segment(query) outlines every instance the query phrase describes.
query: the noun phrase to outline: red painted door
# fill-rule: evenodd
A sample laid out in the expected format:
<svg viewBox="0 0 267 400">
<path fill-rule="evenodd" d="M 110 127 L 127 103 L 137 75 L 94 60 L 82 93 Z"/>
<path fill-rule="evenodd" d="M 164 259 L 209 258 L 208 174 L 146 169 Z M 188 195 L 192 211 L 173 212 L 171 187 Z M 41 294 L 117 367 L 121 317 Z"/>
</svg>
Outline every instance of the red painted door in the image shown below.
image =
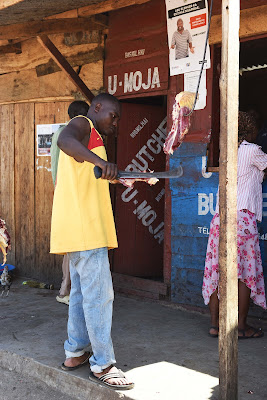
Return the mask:
<svg viewBox="0 0 267 400">
<path fill-rule="evenodd" d="M 160 180 L 154 187 L 142 182 L 136 182 L 133 188 L 127 188 L 121 185 L 116 185 L 115 218 L 119 244 L 119 248 L 114 251 L 113 266 L 113 271 L 119 273 L 138 277 L 159 278 L 163 277 L 163 249 L 164 227 L 164 180 Z M 119 131 L 117 141 L 117 163 L 120 170 L 148 170 L 161 171 L 165 170 L 165 156 L 162 150 L 166 134 L 166 106 L 162 105 L 122 103 L 122 116 L 119 126 Z"/>
</svg>

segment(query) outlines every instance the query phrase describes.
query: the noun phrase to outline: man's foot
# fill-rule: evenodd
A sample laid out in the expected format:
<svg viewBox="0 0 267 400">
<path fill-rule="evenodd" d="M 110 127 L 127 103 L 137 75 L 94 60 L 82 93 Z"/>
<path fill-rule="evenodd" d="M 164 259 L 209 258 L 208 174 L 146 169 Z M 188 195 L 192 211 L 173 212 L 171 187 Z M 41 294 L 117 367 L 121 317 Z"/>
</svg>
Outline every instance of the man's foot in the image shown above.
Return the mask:
<svg viewBox="0 0 267 400">
<path fill-rule="evenodd" d="M 260 327 L 259 329 L 249 326 L 250 325 L 246 325 L 245 328 L 238 328 L 238 338 L 240 339 L 259 338 L 263 337 L 264 335 L 264 333 Z"/>
<path fill-rule="evenodd" d="M 69 305 L 69 294 L 68 296 L 64 296 L 58 295 L 56 298 L 56 299 L 59 303 L 63 303 L 67 305 Z"/>
<path fill-rule="evenodd" d="M 88 363 L 88 361 L 91 355 L 90 353 L 86 352 L 81 356 L 77 357 L 67 358 L 63 364 L 61 366 L 62 369 L 65 370 L 69 371 L 74 370 Z"/>
<path fill-rule="evenodd" d="M 94 381 L 105 386 L 111 387 L 114 389 L 121 390 L 130 389 L 134 387 L 134 383 L 127 379 L 123 372 L 115 367 L 113 366 L 109 366 L 104 370 L 100 373 L 93 373 L 92 370 L 89 376 L 89 379 Z"/>
</svg>

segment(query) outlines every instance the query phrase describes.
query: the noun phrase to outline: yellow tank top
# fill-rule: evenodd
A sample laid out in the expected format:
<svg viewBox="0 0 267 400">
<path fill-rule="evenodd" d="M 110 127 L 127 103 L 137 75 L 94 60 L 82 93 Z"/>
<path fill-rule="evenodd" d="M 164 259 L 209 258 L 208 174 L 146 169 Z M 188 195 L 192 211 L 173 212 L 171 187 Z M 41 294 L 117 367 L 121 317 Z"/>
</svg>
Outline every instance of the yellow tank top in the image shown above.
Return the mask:
<svg viewBox="0 0 267 400">
<path fill-rule="evenodd" d="M 106 180 L 96 179 L 93 171 L 94 165 L 88 162 L 79 163 L 71 157 L 60 151 L 56 185 L 54 194 L 51 225 L 51 235 L 50 252 L 56 254 L 63 254 L 70 252 L 90 250 L 103 247 L 114 248 L 118 247 L 115 227 L 109 191 L 109 182 Z M 102 138 L 99 133 L 95 129 L 91 120 L 85 117 L 89 121 L 91 128 L 91 133 L 88 148 L 90 150 L 103 159 L 108 160 Z"/>
</svg>

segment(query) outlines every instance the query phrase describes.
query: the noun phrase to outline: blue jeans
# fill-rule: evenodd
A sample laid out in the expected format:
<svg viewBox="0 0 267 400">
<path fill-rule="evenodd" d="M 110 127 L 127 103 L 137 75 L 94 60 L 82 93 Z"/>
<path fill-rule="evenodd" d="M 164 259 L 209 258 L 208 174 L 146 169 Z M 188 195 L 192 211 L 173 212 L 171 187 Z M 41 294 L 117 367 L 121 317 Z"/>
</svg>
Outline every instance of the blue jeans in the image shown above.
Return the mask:
<svg viewBox="0 0 267 400">
<path fill-rule="evenodd" d="M 114 295 L 109 263 L 107 247 L 98 249 L 69 253 L 70 265 L 71 289 L 69 307 L 68 330 L 68 338 L 64 344 L 65 353 L 67 358 L 74 357 L 78 357 L 84 354 L 91 343 L 93 354 L 89 361 L 92 371 L 98 373 L 116 362 L 111 337 L 111 332 L 113 305 Z"/>
</svg>

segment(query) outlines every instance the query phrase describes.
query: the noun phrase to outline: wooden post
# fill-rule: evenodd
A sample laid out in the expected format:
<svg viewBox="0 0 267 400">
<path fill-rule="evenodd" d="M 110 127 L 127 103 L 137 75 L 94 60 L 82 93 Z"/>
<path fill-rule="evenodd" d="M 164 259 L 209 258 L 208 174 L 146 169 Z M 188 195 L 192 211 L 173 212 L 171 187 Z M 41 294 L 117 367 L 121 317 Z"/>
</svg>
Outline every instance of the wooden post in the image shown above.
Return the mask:
<svg viewBox="0 0 267 400">
<path fill-rule="evenodd" d="M 239 19 L 240 15 L 239 0 L 222 0 L 222 48 L 220 88 L 221 92 L 220 125 L 220 165 L 219 184 L 220 226 L 219 264 L 220 276 L 219 287 L 220 295 L 219 318 L 219 362 L 220 400 L 238 400 L 238 290 L 237 267 L 237 207 L 236 203 L 237 179 L 238 120 L 238 99 L 239 77 Z"/>
<path fill-rule="evenodd" d="M 74 70 L 65 58 L 51 41 L 46 35 L 42 35 L 37 37 L 37 39 L 40 43 L 46 50 L 50 54 L 53 59 L 62 70 L 74 84 L 78 89 L 88 100 L 91 103 L 94 97 L 93 93 L 89 89 L 86 85 Z"/>
</svg>

